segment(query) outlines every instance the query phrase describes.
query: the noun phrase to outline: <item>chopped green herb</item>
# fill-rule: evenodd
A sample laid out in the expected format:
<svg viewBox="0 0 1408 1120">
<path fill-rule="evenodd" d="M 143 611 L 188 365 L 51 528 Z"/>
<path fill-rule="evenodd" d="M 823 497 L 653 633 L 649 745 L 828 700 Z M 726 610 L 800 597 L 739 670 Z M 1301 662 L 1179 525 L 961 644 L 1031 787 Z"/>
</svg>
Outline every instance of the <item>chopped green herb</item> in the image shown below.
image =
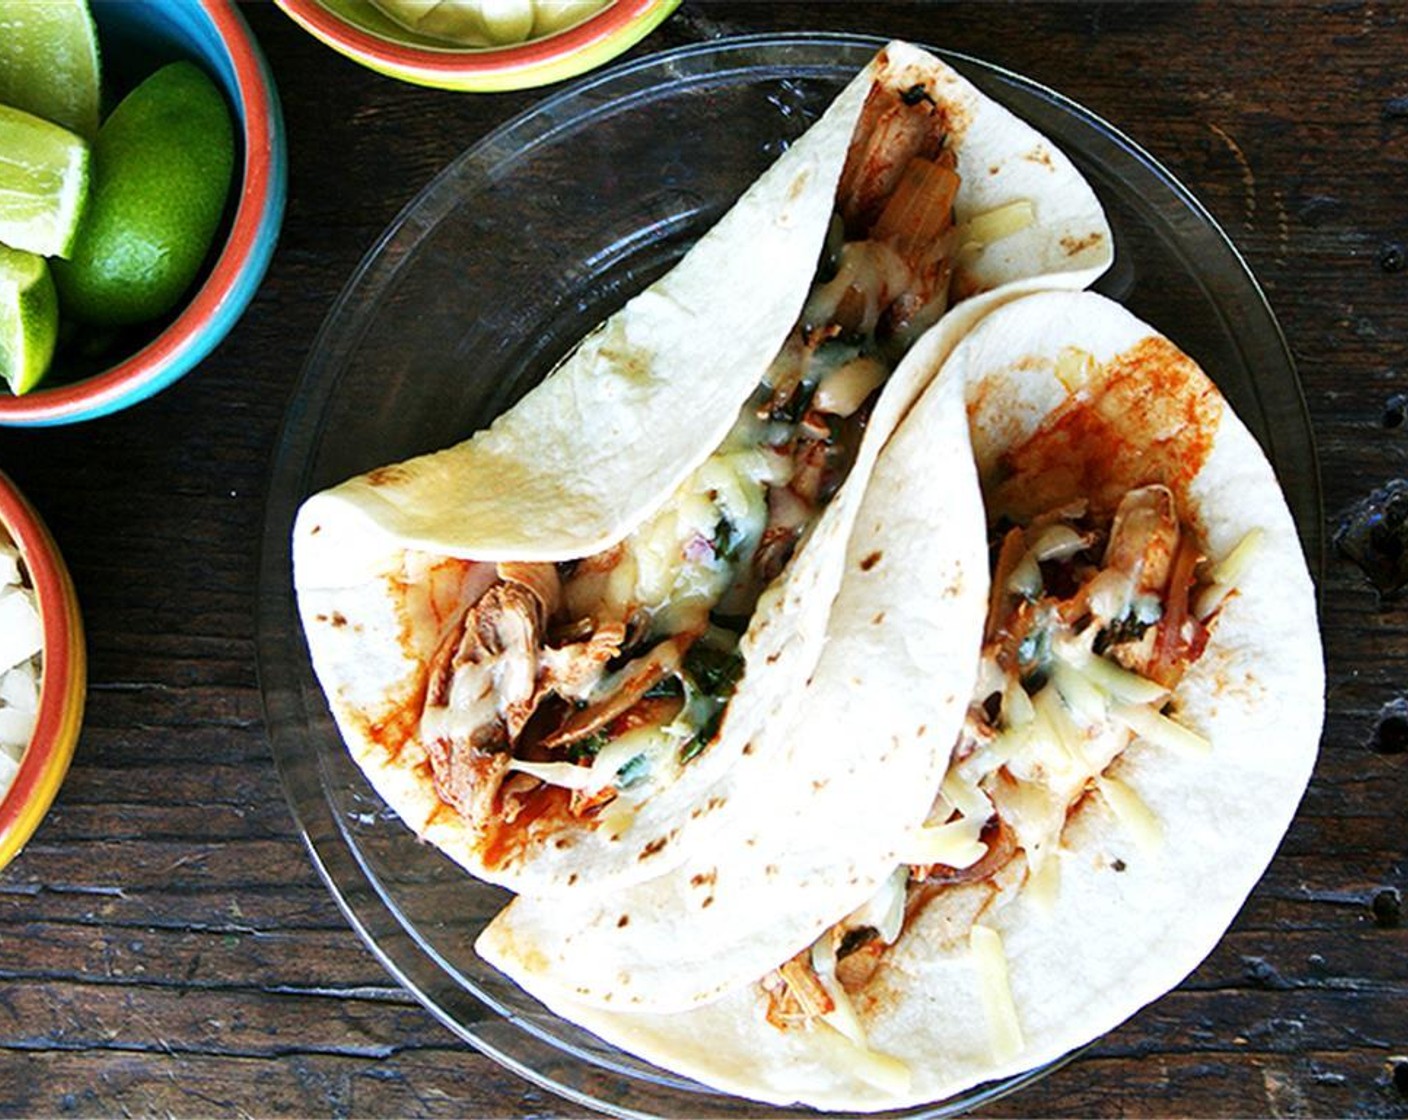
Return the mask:
<svg viewBox="0 0 1408 1120">
<path fill-rule="evenodd" d="M 724 708 L 720 706 L 716 711 L 712 713 L 696 735 L 682 745 L 679 756 L 681 763 L 688 763 L 698 756 L 705 750 L 717 733 L 722 721 Z"/>
<path fill-rule="evenodd" d="M 643 698 L 679 697 L 684 695 L 684 685 L 678 676 L 672 675 L 664 678 L 651 687 L 643 694 Z"/>
<path fill-rule="evenodd" d="M 1153 622 L 1139 619 L 1133 611 L 1107 626 L 1097 634 L 1092 646 L 1093 652 L 1102 656 L 1110 647 L 1141 639 Z"/>
<path fill-rule="evenodd" d="M 742 674 L 744 666 L 742 657 L 735 650 L 722 650 L 695 643 L 684 657 L 683 668 L 700 691 L 712 696 L 721 698 L 732 692 Z"/>
<path fill-rule="evenodd" d="M 565 748 L 568 761 L 578 763 L 593 759 L 610 741 L 610 737 L 604 728 L 570 744 Z"/>
<path fill-rule="evenodd" d="M 642 753 L 633 757 L 621 766 L 616 773 L 615 784 L 620 789 L 628 788 L 642 781 L 647 777 L 649 768 L 647 756 Z"/>
<path fill-rule="evenodd" d="M 713 544 L 716 554 L 727 561 L 736 561 L 747 536 L 739 532 L 737 527 L 730 518 L 725 515 L 717 522 Z"/>
</svg>

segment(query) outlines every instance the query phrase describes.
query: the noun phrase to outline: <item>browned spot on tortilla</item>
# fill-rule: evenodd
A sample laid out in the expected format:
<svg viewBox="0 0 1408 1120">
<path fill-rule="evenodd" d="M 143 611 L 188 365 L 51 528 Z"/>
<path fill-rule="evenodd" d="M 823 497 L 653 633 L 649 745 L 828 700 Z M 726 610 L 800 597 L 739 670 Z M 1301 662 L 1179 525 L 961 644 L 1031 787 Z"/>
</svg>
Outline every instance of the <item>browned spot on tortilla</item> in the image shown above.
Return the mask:
<svg viewBox="0 0 1408 1120">
<path fill-rule="evenodd" d="M 994 176 L 998 175 L 1001 170 L 1001 166 L 995 164 L 988 167 L 988 174 Z"/>
<path fill-rule="evenodd" d="M 1026 442 L 1007 451 L 1000 459 L 1001 482 L 989 494 L 989 517 L 1006 515 L 1019 522 L 1070 500 L 1088 499 L 1095 516 L 1111 515 L 1125 493 L 1136 487 L 1156 483 L 1168 486 L 1184 506 L 1188 506 L 1188 488 L 1209 456 L 1225 403 L 1195 362 L 1166 339 L 1152 335 L 1100 367 L 1081 392 L 1053 411 Z"/>
<path fill-rule="evenodd" d="M 714 796 L 709 799 L 705 806 L 706 810 L 711 812 L 722 807 L 726 804 L 726 798 L 721 796 Z"/>
<path fill-rule="evenodd" d="M 860 564 L 860 568 L 864 571 L 870 571 L 880 562 L 883 557 L 882 551 L 874 551 L 863 558 Z"/>
<path fill-rule="evenodd" d="M 1069 256 L 1074 256 L 1100 243 L 1105 238 L 1100 231 L 1093 231 L 1083 237 L 1077 238 L 1068 236 L 1061 238 L 1060 244 L 1064 252 Z"/>
<path fill-rule="evenodd" d="M 706 908 L 712 905 L 715 896 L 711 895 L 701 901 L 701 908 Z"/>
<path fill-rule="evenodd" d="M 754 751 L 754 743 L 750 741 L 743 746 L 742 750 L 742 754 L 746 756 L 751 756 Z"/>
<path fill-rule="evenodd" d="M 875 615 L 871 620 L 873 624 L 878 625 L 883 624 L 886 616 L 886 612 L 882 610 Z"/>
<path fill-rule="evenodd" d="M 811 783 L 813 790 L 818 793 L 824 790 L 828 783 L 826 779 L 813 779 Z"/>
<path fill-rule="evenodd" d="M 374 469 L 365 476 L 371 486 L 382 486 L 393 485 L 405 481 L 409 476 L 409 472 L 403 464 L 390 464 Z"/>
<path fill-rule="evenodd" d="M 643 860 L 659 853 L 668 844 L 669 836 L 659 837 L 649 842 L 638 855 L 638 860 Z"/>
<path fill-rule="evenodd" d="M 570 836 L 558 836 L 554 841 L 554 847 L 559 850 L 564 850 L 572 847 L 572 840 Z"/>
<path fill-rule="evenodd" d="M 347 618 L 339 611 L 334 611 L 328 620 L 334 628 L 340 628 L 345 627 L 348 623 Z"/>
<path fill-rule="evenodd" d="M 1033 149 L 1022 157 L 1030 162 L 1039 164 L 1049 169 L 1054 169 L 1054 162 L 1050 152 L 1044 145 L 1038 145 Z"/>
<path fill-rule="evenodd" d="M 767 665 L 775 664 L 781 655 L 781 651 L 774 651 L 765 658 Z"/>
<path fill-rule="evenodd" d="M 618 928 L 623 928 L 629 924 L 629 914 L 622 914 L 619 918 L 616 924 Z"/>
<path fill-rule="evenodd" d="M 767 864 L 765 867 L 765 875 L 769 877 L 776 876 L 779 872 L 779 867 L 775 864 Z"/>
<path fill-rule="evenodd" d="M 568 875 L 567 884 L 570 886 L 575 885 L 579 878 L 578 873 L 574 872 Z"/>
<path fill-rule="evenodd" d="M 690 880 L 691 886 L 700 887 L 714 883 L 717 876 L 717 869 L 712 869 L 707 872 L 696 873 Z"/>
<path fill-rule="evenodd" d="M 927 733 L 927 724 L 921 724 L 916 731 L 917 737 L 924 737 Z"/>
<path fill-rule="evenodd" d="M 322 531 L 322 528 L 320 524 L 315 524 L 310 530 L 310 535 L 316 535 Z"/>
</svg>

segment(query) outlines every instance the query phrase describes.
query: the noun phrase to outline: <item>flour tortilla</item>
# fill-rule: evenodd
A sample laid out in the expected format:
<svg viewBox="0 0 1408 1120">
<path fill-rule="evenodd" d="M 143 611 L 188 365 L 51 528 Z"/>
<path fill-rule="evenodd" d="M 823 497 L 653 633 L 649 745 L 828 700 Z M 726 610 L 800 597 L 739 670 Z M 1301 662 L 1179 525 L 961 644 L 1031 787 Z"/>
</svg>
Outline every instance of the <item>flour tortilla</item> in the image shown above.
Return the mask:
<svg viewBox="0 0 1408 1120">
<path fill-rule="evenodd" d="M 1151 849 L 1096 796 L 1073 815 L 1059 854 L 1060 886 L 1053 900 L 1019 889 L 1021 858 L 994 901 L 979 884 L 960 888 L 923 912 L 855 1003 L 871 1048 L 905 1062 L 913 1079 L 907 1087 L 884 1090 L 857 1076 L 854 1048 L 829 1028 L 780 1031 L 768 1025 L 759 986 L 746 984 L 701 1009 L 677 1014 L 622 1014 L 554 998 L 548 1005 L 618 1046 L 719 1089 L 766 1102 L 865 1112 L 940 1100 L 984 1082 L 1036 1068 L 1103 1034 L 1180 982 L 1213 949 L 1272 858 L 1310 778 L 1322 724 L 1324 677 L 1313 590 L 1293 523 L 1270 466 L 1251 435 L 1192 361 L 1120 307 L 1095 295 L 1049 294 L 1023 299 L 994 313 L 952 354 L 937 383 L 964 382 L 980 476 L 995 486 L 1003 452 L 1026 441 L 1046 417 L 1070 397 L 1062 355 L 1075 350 L 1107 368 L 1119 361 L 1148 375 L 1151 394 L 1128 412 L 1131 428 L 1155 432 L 1124 461 L 1110 465 L 1111 480 L 1147 470 L 1179 492 L 1212 557 L 1223 557 L 1254 528 L 1263 532 L 1262 545 L 1223 608 L 1210 644 L 1174 692 L 1180 720 L 1212 741 L 1210 755 L 1186 755 L 1136 741 L 1115 766 L 1160 824 L 1163 842 Z M 1015 1056 L 995 1057 L 979 969 L 965 939 L 972 911 L 983 907 L 981 923 L 1000 935 L 1023 1046 Z M 1145 429 L 1151 415 L 1171 416 L 1177 404 L 1212 434 L 1211 451 L 1192 478 L 1178 478 L 1163 451 L 1187 434 L 1180 423 Z M 884 803 L 855 808 L 858 817 L 886 812 Z"/>
<path fill-rule="evenodd" d="M 1112 260 L 1109 228 L 1094 194 L 1060 152 L 933 57 L 905 44 L 892 43 L 669 274 L 636 297 L 584 341 L 547 380 L 487 430 L 454 447 L 363 475 L 310 498 L 300 511 L 293 537 L 295 586 L 313 665 L 348 748 L 378 792 L 412 829 L 478 876 L 535 894 L 588 891 L 649 878 L 677 864 L 715 828 L 714 819 L 727 804 L 711 788 L 734 768 L 764 762 L 762 750 L 745 751 L 762 729 L 784 720 L 816 663 L 860 496 L 877 451 L 957 339 L 992 306 L 1037 287 L 1084 287 Z M 747 668 L 715 741 L 670 788 L 651 798 L 622 831 L 584 826 L 530 845 L 507 864 L 487 865 L 479 830 L 439 799 L 416 727 L 428 662 L 455 605 L 474 598 L 492 578 L 491 560 L 558 561 L 593 554 L 619 542 L 659 507 L 721 441 L 787 336 L 800 311 L 820 255 L 841 171 L 868 93 L 877 82 L 902 91 L 922 83 L 945 110 L 963 184 L 954 207 L 958 221 L 1020 199 L 1033 206 L 1035 223 L 965 256 L 954 283 L 967 296 L 930 331 L 922 360 L 901 362 L 877 404 L 850 476 L 781 578 L 762 598 L 742 647 Z M 445 558 L 485 561 L 466 571 Z"/>
<path fill-rule="evenodd" d="M 987 555 L 983 514 L 967 433 L 961 385 L 950 381 L 927 392 L 893 437 L 871 478 L 846 555 L 844 580 L 831 615 L 826 645 L 794 721 L 767 727 L 759 738 L 769 764 L 735 771 L 722 827 L 705 847 L 667 874 L 627 888 L 575 899 L 520 897 L 495 919 L 476 942 L 480 955 L 541 999 L 591 1003 L 609 1010 L 679 1011 L 708 1002 L 769 970 L 808 945 L 830 924 L 870 898 L 900 862 L 899 852 L 928 812 L 974 688 L 987 600 Z"/>
</svg>

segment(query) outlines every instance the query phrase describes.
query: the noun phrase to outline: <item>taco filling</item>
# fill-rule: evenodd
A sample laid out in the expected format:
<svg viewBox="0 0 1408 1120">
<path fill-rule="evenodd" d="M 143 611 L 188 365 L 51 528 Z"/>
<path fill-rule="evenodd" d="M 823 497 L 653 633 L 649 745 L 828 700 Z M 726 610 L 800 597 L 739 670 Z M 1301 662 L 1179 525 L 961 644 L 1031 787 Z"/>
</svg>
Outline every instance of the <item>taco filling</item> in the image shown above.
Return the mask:
<svg viewBox="0 0 1408 1120">
<path fill-rule="evenodd" d="M 1066 502 L 1019 525 L 1000 517 L 989 533 L 993 578 L 977 687 L 960 738 L 927 822 L 914 839 L 909 864 L 899 867 L 876 896 L 762 981 L 768 1021 L 781 1030 L 827 1024 L 864 1050 L 862 1075 L 872 1081 L 899 1077 L 885 1056 L 869 1052 L 856 1010 L 890 950 L 930 905 L 945 905 L 945 941 L 967 943 L 994 994 L 988 1010 L 994 1050 L 1012 1055 L 1022 1048 L 1019 1028 L 1007 994 L 1000 938 L 981 923 L 985 913 L 1021 890 L 1049 898 L 1059 889 L 1059 851 L 1067 824 L 1088 798 L 1101 798 L 1142 846 L 1159 845 L 1160 823 L 1119 774 L 1121 755 L 1138 739 L 1162 750 L 1210 751 L 1208 741 L 1180 723 L 1169 698 L 1188 668 L 1201 656 L 1241 572 L 1254 557 L 1261 536 L 1253 530 L 1220 563 L 1208 563 L 1194 526 L 1169 487 L 1155 483 L 1130 490 L 1103 516 L 1089 501 Z"/>
<path fill-rule="evenodd" d="M 564 563 L 498 563 L 493 584 L 451 625 L 431 663 L 421 729 L 440 797 L 486 830 L 487 866 L 502 863 L 532 834 L 565 819 L 588 824 L 622 818 L 710 747 L 744 667 L 740 644 L 763 590 L 778 576 L 847 475 L 876 396 L 912 341 L 946 312 L 958 248 L 1020 228 L 1021 215 L 994 223 L 984 214 L 956 228 L 952 206 L 960 183 L 943 113 L 921 84 L 902 91 L 876 86 L 870 93 L 843 169 L 823 253 L 797 323 L 724 441 L 656 514 L 607 551 Z"/>
</svg>

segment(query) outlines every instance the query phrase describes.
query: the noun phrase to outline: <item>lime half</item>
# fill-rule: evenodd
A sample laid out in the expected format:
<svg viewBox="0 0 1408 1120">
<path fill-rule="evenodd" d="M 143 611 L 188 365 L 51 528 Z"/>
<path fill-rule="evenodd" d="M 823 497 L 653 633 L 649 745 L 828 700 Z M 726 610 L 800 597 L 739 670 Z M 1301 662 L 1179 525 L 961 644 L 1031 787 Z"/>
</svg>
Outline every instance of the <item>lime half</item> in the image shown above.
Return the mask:
<svg viewBox="0 0 1408 1120">
<path fill-rule="evenodd" d="M 20 110 L 0 105 L 0 243 L 45 256 L 66 256 L 71 250 L 87 191 L 89 168 L 89 144 L 72 132 Z"/>
<path fill-rule="evenodd" d="M 100 107 L 100 61 L 97 35 L 86 0 L 0 0 L 0 104 L 9 105 L 69 129 L 90 141 L 97 135 Z"/>
<path fill-rule="evenodd" d="M 23 394 L 35 386 L 47 370 L 53 355 L 58 331 L 58 305 L 55 287 L 46 261 L 42 257 L 0 245 L 0 372 L 14 394 Z"/>
</svg>

